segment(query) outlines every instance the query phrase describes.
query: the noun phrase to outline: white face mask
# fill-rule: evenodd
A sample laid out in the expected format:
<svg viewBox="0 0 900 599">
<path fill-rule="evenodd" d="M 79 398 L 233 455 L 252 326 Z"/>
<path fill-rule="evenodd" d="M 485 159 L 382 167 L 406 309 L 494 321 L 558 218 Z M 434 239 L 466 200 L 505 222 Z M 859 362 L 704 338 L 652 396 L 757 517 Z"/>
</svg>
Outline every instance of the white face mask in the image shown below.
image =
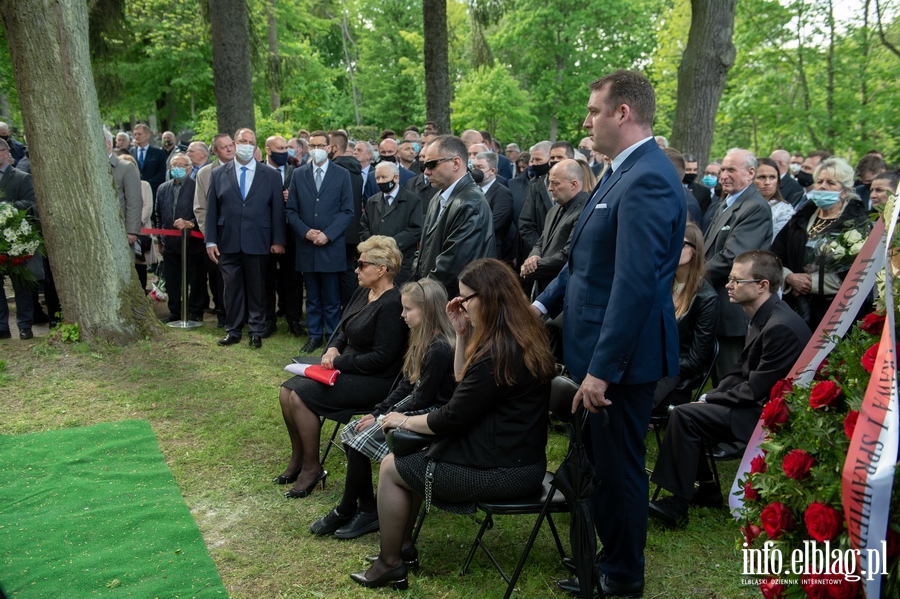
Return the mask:
<svg viewBox="0 0 900 599">
<path fill-rule="evenodd" d="M 237 144 L 235 153 L 238 159 L 244 163 L 248 162 L 252 159 L 254 154 L 255 146 L 250 144 Z"/>
<path fill-rule="evenodd" d="M 789 167 L 789 169 L 791 173 L 795 174 L 800 171 L 801 167 L 801 165 L 796 163 L 791 163 Z"/>
<path fill-rule="evenodd" d="M 319 165 L 324 163 L 327 159 L 327 154 L 325 150 L 317 148 L 309 151 L 309 155 L 315 164 Z"/>
</svg>

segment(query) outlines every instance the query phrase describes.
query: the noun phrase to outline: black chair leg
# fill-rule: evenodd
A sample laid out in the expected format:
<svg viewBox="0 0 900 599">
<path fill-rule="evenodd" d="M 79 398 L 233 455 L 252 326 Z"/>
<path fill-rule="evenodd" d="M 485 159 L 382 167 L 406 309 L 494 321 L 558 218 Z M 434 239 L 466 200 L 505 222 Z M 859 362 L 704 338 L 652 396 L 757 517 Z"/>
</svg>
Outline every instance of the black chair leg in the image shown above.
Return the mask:
<svg viewBox="0 0 900 599">
<path fill-rule="evenodd" d="M 324 465 L 329 453 L 332 446 L 336 447 L 343 452 L 343 448 L 338 445 L 335 441 L 337 435 L 341 426 L 341 422 L 335 422 L 335 425 L 331 435 L 327 443 L 324 451 L 321 457 L 320 462 L 324 469 Z M 323 426 L 326 421 L 324 418 L 322 422 Z"/>
<path fill-rule="evenodd" d="M 468 569 L 476 551 L 480 544 L 484 550 L 484 546 L 481 540 L 484 533 L 492 523 L 492 517 L 489 513 L 483 522 L 477 535 L 470 549 L 463 567 L 461 574 L 465 574 Z M 503 578 L 506 578 L 505 574 Z M 491 558 L 493 560 L 492 555 Z"/>
</svg>

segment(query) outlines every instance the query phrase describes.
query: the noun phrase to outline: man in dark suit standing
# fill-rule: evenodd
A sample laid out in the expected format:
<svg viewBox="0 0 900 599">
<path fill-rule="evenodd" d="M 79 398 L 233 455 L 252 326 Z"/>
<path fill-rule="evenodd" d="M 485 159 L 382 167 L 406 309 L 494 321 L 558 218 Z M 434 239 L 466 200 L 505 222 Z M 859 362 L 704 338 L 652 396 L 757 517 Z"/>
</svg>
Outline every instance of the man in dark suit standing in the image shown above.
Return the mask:
<svg viewBox="0 0 900 599">
<path fill-rule="evenodd" d="M 683 526 L 688 521 L 688 503 L 718 506 L 722 503 L 721 490 L 715 485 L 702 448 L 704 439 L 714 442 L 739 441 L 746 443 L 751 436 L 774 384 L 787 375 L 810 338 L 809 326 L 776 294 L 782 283 L 782 265 L 778 257 L 769 251 L 753 250 L 740 254 L 735 259 L 727 282 L 729 301 L 747 313 L 750 324 L 740 359 L 720 381 L 718 385 L 707 393 L 697 402 L 676 406 L 671 413 L 665 437 L 651 478 L 652 482 L 672 492 L 674 496 L 650 502 L 650 515 L 672 526 Z M 694 481 L 700 481 L 700 488 L 695 492 Z"/>
<path fill-rule="evenodd" d="M 500 182 L 497 173 L 497 154 L 490 151 L 484 151 L 477 154 L 474 159 L 473 168 L 481 171 L 483 175 L 482 180 L 479 185 L 491 210 L 493 221 L 493 229 L 496 246 L 496 258 L 511 263 L 515 257 L 513 253 L 516 231 L 513 224 L 513 204 L 512 195 L 506 186 Z"/>
<path fill-rule="evenodd" d="M 554 166 L 549 173 L 549 190 L 555 204 L 547 215 L 543 232 L 520 269 L 520 275 L 524 279 L 526 292 L 536 282 L 540 292 L 557 276 L 568 260 L 570 242 L 574 228 L 587 198 L 587 193 L 583 190 L 584 174 L 578 163 L 573 160 L 565 160 Z"/>
<path fill-rule="evenodd" d="M 547 214 L 554 205 L 548 190 L 548 174 L 553 165 L 567 159 L 574 159 L 574 149 L 569 142 L 562 141 L 553 143 L 541 142 L 532 148 L 531 168 L 535 170 L 536 177 L 526 189 L 520 217 L 518 222 L 519 232 L 526 252 L 536 244 L 542 232 Z"/>
<path fill-rule="evenodd" d="M 144 124 L 136 124 L 133 130 L 135 145 L 130 152 L 138 164 L 142 180 L 147 181 L 150 185 L 155 199 L 157 189 L 166 179 L 166 167 L 167 155 L 164 150 L 149 145 L 151 134 L 149 127 Z"/>
<path fill-rule="evenodd" d="M 613 162 L 584 206 L 573 233 L 567 264 L 535 302 L 535 310 L 554 318 L 562 312 L 565 364 L 580 386 L 572 409 L 582 403 L 590 412 L 588 453 L 603 483 L 591 502 L 594 523 L 604 549 L 598 565 L 601 586 L 607 596 L 641 597 L 644 586 L 644 556 L 648 514 L 634 506 L 644 505 L 648 494 L 644 444 L 658 379 L 678 373 L 679 356 L 678 337 L 671 287 L 683 245 L 686 215 L 683 187 L 672 165 L 653 139 L 651 128 L 655 111 L 655 95 L 648 79 L 633 71 L 618 71 L 592 82 L 585 126 L 591 134 L 595 149 L 611 158 Z M 578 580 L 569 579 L 559 584 L 566 590 L 578 590 Z M 604 407 L 609 419 L 607 428 L 597 411 Z"/>
<path fill-rule="evenodd" d="M 284 206 L 281 177 L 274 169 L 255 160 L 256 133 L 246 127 L 235 134 L 235 159 L 218 169 L 211 171 L 207 202 L 205 234 L 207 253 L 211 260 L 220 266 L 224 282 L 224 301 L 226 308 L 226 336 L 217 342 L 224 347 L 241 341 L 243 322 L 247 322 L 250 332 L 250 347 L 259 348 L 265 329 L 265 276 L 269 255 L 283 253 L 285 249 Z"/>
<path fill-rule="evenodd" d="M 296 268 L 302 272 L 307 294 L 307 320 L 309 339 L 300 351 L 308 354 L 323 344 L 325 331 L 332 335 L 339 325 L 341 306 L 340 275 L 347 270 L 347 257 L 345 245 L 345 232 L 354 214 L 353 201 L 354 196 L 349 172 L 328 160 L 329 135 L 323 131 L 314 131 L 309 138 L 309 161 L 292 175 L 286 213 L 297 243 Z"/>
<path fill-rule="evenodd" d="M 482 192 L 467 171 L 467 148 L 460 138 L 445 134 L 436 138 L 428 147 L 424 156 L 425 174 L 429 179 L 432 186 L 440 190 L 431 203 L 425 219 L 420 242 L 416 274 L 414 278 L 430 278 L 444 284 L 450 298 L 458 296 L 459 290 L 457 276 L 464 266 L 476 259 L 495 256 L 496 249 L 494 240 L 492 214 Z"/>
<path fill-rule="evenodd" d="M 35 197 L 31 176 L 13 167 L 9 143 L 0 138 L 0 202 L 12 204 L 16 210 L 25 210 L 33 215 L 36 206 Z M 34 323 L 34 306 L 31 289 L 23 283 L 13 278 L 13 288 L 15 297 L 17 325 L 19 329 L 20 339 L 27 340 L 33 337 L 32 327 Z M 11 337 L 8 321 L 9 313 L 7 300 L 4 288 L 4 277 L 0 275 L 0 339 L 7 339 Z"/>
<path fill-rule="evenodd" d="M 783 198 L 794 206 L 796 206 L 804 196 L 805 191 L 789 172 L 790 162 L 790 155 L 786 150 L 780 149 L 771 153 L 770 158 L 777 163 L 780 174 L 779 190 Z"/>
<path fill-rule="evenodd" d="M 284 312 L 291 334 L 299 338 L 303 332 L 300 324 L 302 297 L 302 279 L 295 267 L 296 245 L 286 218 L 282 224 L 285 231 L 285 252 L 281 254 L 271 254 L 266 279 L 266 315 L 267 321 L 264 337 L 269 336 L 277 330 L 276 318 L 276 294 L 280 309 Z M 287 141 L 284 137 L 275 135 L 267 138 L 265 146 L 266 164 L 278 171 L 282 186 L 282 195 L 286 205 L 288 197 L 288 190 L 294 166 L 288 162 Z"/>
<path fill-rule="evenodd" d="M 720 350 L 716 365 L 717 379 L 721 380 L 740 358 L 748 325 L 748 317 L 740 306 L 730 303 L 726 286 L 735 255 L 754 249 L 768 249 L 772 241 L 772 222 L 771 209 L 753 184 L 757 165 L 756 157 L 747 150 L 733 149 L 723 158 L 720 180 L 725 197 L 715 208 L 716 212 L 704 237 L 708 279 L 719 294 L 720 313 L 717 334 Z"/>
<path fill-rule="evenodd" d="M 422 211 L 423 217 L 428 213 L 432 199 L 438 195 L 439 190 L 431 185 L 425 173 L 421 172 L 412 179 L 407 182 L 403 187 L 419 196 L 421 201 L 420 204 Z M 420 156 L 424 157 L 427 148 L 434 140 L 424 143 Z"/>
<path fill-rule="evenodd" d="M 362 242 L 374 235 L 383 235 L 393 237 L 403 257 L 401 267 L 393 281 L 400 286 L 411 278 L 416 247 L 421 235 L 423 216 L 420 196 L 399 186 L 399 170 L 394 163 L 380 163 L 375 168 L 376 178 L 380 191 L 367 201 L 359 225 L 359 237 Z"/>
<path fill-rule="evenodd" d="M 353 207 L 354 215 L 347 227 L 344 236 L 344 241 L 347 260 L 346 270 L 341 274 L 341 306 L 347 306 L 358 286 L 358 278 L 356 274 L 357 245 L 361 241 L 358 230 L 364 204 L 366 199 L 363 190 L 364 184 L 361 174 L 361 166 L 358 160 L 352 155 L 346 155 L 349 141 L 345 132 L 341 130 L 332 130 L 328 134 L 330 144 L 326 151 L 330 160 L 337 166 L 347 171 L 350 176 L 353 195 Z"/>
</svg>

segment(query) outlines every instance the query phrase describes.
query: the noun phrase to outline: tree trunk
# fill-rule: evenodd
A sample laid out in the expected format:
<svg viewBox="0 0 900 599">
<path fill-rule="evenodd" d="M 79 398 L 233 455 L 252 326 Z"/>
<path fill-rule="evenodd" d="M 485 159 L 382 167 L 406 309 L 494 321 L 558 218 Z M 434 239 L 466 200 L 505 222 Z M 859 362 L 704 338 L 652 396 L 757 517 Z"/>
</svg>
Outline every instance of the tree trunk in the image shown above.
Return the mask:
<svg viewBox="0 0 900 599">
<path fill-rule="evenodd" d="M 208 0 L 212 42 L 214 85 L 216 101 L 218 131 L 234 135 L 237 130 L 244 127 L 255 129 L 255 116 L 254 111 L 248 18 L 246 0 Z"/>
<path fill-rule="evenodd" d="M 737 0 L 691 0 L 692 16 L 687 45 L 678 72 L 678 93 L 671 145 L 680 151 L 694 154 L 702 166 L 708 161 L 714 133 L 716 115 L 729 71 L 735 60 L 736 51 L 732 41 Z"/>
<path fill-rule="evenodd" d="M 9 45 L 32 164 L 35 193 L 49 256 L 66 320 L 78 323 L 85 340 L 102 339 L 115 344 L 126 343 L 162 332 L 137 278 L 106 153 L 98 102 L 89 60 L 87 6 L 86 2 L 61 2 L 50 0 L 0 0 L 0 11 Z"/>
<path fill-rule="evenodd" d="M 451 94 L 449 76 L 449 42 L 448 38 L 446 0 L 423 0 L 423 34 L 426 41 L 424 51 L 426 119 L 434 122 L 440 134 L 451 133 L 450 122 L 450 106 Z"/>
<path fill-rule="evenodd" d="M 280 95 L 279 91 L 281 86 L 280 60 L 278 46 L 278 38 L 276 14 L 275 13 L 277 0 L 269 0 L 267 7 L 267 34 L 269 57 L 269 63 L 270 108 L 273 113 L 277 111 L 280 107 Z M 280 122 L 280 115 L 278 119 Z"/>
</svg>

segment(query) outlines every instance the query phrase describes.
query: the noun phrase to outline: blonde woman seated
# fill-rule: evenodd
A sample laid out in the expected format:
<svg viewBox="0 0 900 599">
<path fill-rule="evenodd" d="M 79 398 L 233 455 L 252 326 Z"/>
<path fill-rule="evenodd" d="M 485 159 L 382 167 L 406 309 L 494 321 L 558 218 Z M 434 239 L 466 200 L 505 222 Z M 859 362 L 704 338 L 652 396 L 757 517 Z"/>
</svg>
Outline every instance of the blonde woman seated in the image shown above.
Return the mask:
<svg viewBox="0 0 900 599">
<path fill-rule="evenodd" d="M 367 571 L 350 574 L 353 581 L 370 588 L 392 584 L 400 589 L 408 587 L 406 562 L 415 562 L 417 555 L 411 535 L 420 499 L 451 508 L 454 503 L 518 498 L 540 490 L 545 471 L 550 383 L 556 371 L 542 322 L 533 312 L 512 269 L 496 259 L 480 259 L 466 266 L 458 276 L 461 296 L 450 300 L 446 310 L 456 332 L 454 367 L 458 384 L 448 404 L 427 414 L 410 416 L 396 411 L 386 414 L 382 424 L 384 430 L 399 427 L 436 436 L 429 449 L 399 457 L 390 454 L 383 459 L 379 476 L 377 500 L 381 534 L 381 552 Z M 433 483 L 426 485 L 426 477 L 433 477 Z"/>
<path fill-rule="evenodd" d="M 443 285 L 427 278 L 420 281 L 405 284 L 401 289 L 402 315 L 410 330 L 410 341 L 402 369 L 403 379 L 388 397 L 363 418 L 351 422 L 342 429 L 341 437 L 347 454 L 347 467 L 344 492 L 340 503 L 325 516 L 314 522 L 309 529 L 316 535 L 332 535 L 343 539 L 354 538 L 379 529 L 379 523 L 372 481 L 372 460 L 382 460 L 389 452 L 381 426 L 381 417 L 389 412 L 401 412 L 406 415 L 425 414 L 446 404 L 452 395 L 456 385 L 454 378 L 453 362 L 455 334 L 446 313 L 447 295 Z"/>
<path fill-rule="evenodd" d="M 327 473 L 319 463 L 320 416 L 346 424 L 354 414 L 372 408 L 387 396 L 395 379 L 401 368 L 409 330 L 401 317 L 400 293 L 393 280 L 401 265 L 402 256 L 394 239 L 384 236 L 374 236 L 357 246 L 360 254 L 356 269 L 359 285 L 344 313 L 339 332 L 329 344 L 321 360 L 321 366 L 341 371 L 333 387 L 296 375 L 284 383 L 279 394 L 283 417 L 291 440 L 291 456 L 286 470 L 272 481 L 279 485 L 294 482 L 294 487 L 284 494 L 291 499 L 309 496 L 319 481 L 324 483 Z"/>
</svg>

